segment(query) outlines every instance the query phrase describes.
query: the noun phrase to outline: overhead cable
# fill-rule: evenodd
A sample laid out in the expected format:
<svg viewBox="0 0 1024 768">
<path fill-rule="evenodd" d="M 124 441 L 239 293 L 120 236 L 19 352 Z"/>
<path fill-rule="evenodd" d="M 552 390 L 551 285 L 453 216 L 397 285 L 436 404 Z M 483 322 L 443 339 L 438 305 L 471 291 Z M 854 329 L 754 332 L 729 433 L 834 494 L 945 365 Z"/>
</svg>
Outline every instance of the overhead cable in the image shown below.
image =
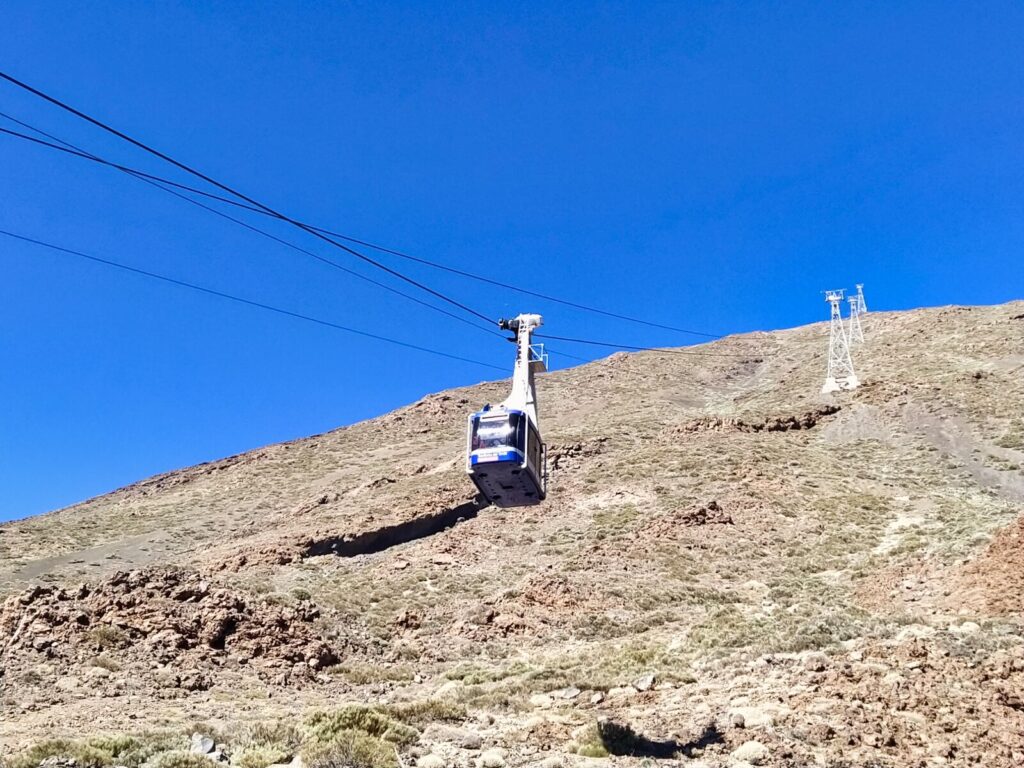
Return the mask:
<svg viewBox="0 0 1024 768">
<path fill-rule="evenodd" d="M 420 289 L 489 323 L 493 321 L 488 316 L 451 297 L 397 271 L 278 211 L 262 203 L 144 143 L 128 135 L 44 92 L 29 85 L 0 70 L 1 78 L 90 123 L 204 181 L 324 241 Z"/>
<path fill-rule="evenodd" d="M 0 229 L 0 235 L 36 245 L 103 265 L 174 285 L 285 316 L 426 353 L 505 372 L 505 368 L 487 363 L 347 326 L 310 315 L 289 310 L 207 287 L 83 252 L 67 248 L 31 237 Z"/>
<path fill-rule="evenodd" d="M 124 172 L 203 209 L 281 244 L 310 256 L 343 271 L 480 330 L 500 336 L 499 332 L 476 324 L 347 268 L 332 260 L 310 251 L 180 193 L 165 185 L 194 193 L 265 215 L 260 209 L 132 168 L 108 161 L 96 155 L 1 111 L 0 116 L 59 143 L 55 144 L 24 134 L 0 127 L 0 132 L 20 138 L 85 159 L 91 160 Z M 657 348 L 537 334 L 541 337 L 594 346 L 634 351 L 649 351 Z M 580 362 L 587 363 L 595 361 L 558 350 L 550 349 L 552 353 Z M 696 351 L 684 353 L 716 356 L 750 357 L 746 354 L 701 352 Z M 515 287 L 478 277 L 482 280 L 504 287 L 519 290 Z M 459 270 L 451 270 L 470 277 L 477 277 L 469 273 L 463 273 Z M 676 353 L 682 350 L 662 350 Z M 390 251 L 379 246 L 368 245 L 374 247 Z"/>
<path fill-rule="evenodd" d="M 305 222 L 297 222 L 306 229 L 394 256 L 399 258 L 480 282 L 596 314 L 659 329 L 713 339 L 722 338 L 721 334 L 716 334 L 677 327 L 627 315 L 538 292 L 424 258 L 411 255 L 395 249 Z M 82 150 L 4 113 L 0 113 L 1 116 L 61 143 L 63 147 L 8 129 L 0 128 L 0 132 L 101 164 L 157 182 L 170 185 L 182 190 L 279 220 L 280 216 L 256 206 L 251 205 L 110 161 Z"/>
<path fill-rule="evenodd" d="M 663 348 L 636 346 L 611 342 L 567 337 L 539 333 L 535 333 L 535 337 L 586 345 L 640 352 L 660 352 L 670 354 L 675 354 L 699 356 L 755 358 L 759 356 L 756 352 L 740 353 L 719 352 L 672 348 Z"/>
<path fill-rule="evenodd" d="M 16 136 L 44 146 L 62 151 L 112 167 L 185 201 L 269 239 L 313 258 L 332 267 L 477 329 L 498 336 L 503 335 L 489 326 L 479 325 L 475 322 L 424 301 L 400 290 L 350 269 L 337 262 L 229 215 L 177 191 L 172 186 L 203 195 L 202 191 L 104 160 L 98 156 L 1 111 L 0 116 L 59 143 L 61 146 L 0 127 L 0 133 Z M 214 196 L 225 202 L 232 202 L 224 198 Z"/>
<path fill-rule="evenodd" d="M 480 330 L 500 336 L 498 332 L 470 321 L 345 267 L 332 260 L 301 247 L 195 200 L 168 187 L 173 187 L 276 218 L 281 216 L 266 211 L 129 167 L 111 162 L 5 113 L 0 112 L 0 116 L 60 143 L 56 144 L 0 127 L 0 132 L 120 170 L 227 220 L 338 269 Z M 580 344 L 630 351 L 658 351 L 674 354 L 727 357 L 750 357 L 750 353 L 724 353 L 645 347 L 593 340 L 556 336 L 537 333 L 538 337 Z M 371 247 L 489 283 L 554 301 L 613 316 L 618 316 L 599 309 L 587 307 L 540 294 L 442 265 L 438 265 L 379 246 L 335 233 L 327 233 Z M 560 351 L 550 350 L 564 357 L 585 363 L 594 361 Z M 673 330 L 683 330 L 640 321 L 646 324 Z M 701 334 L 714 338 L 713 334 Z"/>
</svg>

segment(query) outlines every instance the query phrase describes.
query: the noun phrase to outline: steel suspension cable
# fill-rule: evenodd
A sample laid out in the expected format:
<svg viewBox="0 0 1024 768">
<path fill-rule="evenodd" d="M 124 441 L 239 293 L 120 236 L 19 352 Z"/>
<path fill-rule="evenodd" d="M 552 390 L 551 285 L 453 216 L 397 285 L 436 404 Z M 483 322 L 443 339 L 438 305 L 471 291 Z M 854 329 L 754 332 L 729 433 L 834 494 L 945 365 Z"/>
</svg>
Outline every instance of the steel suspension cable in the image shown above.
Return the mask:
<svg viewBox="0 0 1024 768">
<path fill-rule="evenodd" d="M 500 333 L 492 328 L 486 327 L 415 297 L 386 284 L 356 272 L 333 260 L 327 258 L 216 209 L 177 191 L 173 187 L 177 187 L 203 195 L 202 191 L 107 161 L 75 145 L 0 111 L 0 116 L 65 146 L 60 146 L 0 127 L 0 132 L 26 139 L 35 143 L 112 167 L 165 192 L 271 240 L 299 252 L 346 273 L 484 332 L 501 337 Z M 213 196 L 225 202 L 232 202 L 227 199 Z"/>
<path fill-rule="evenodd" d="M 114 168 L 251 231 L 347 273 L 484 332 L 504 338 L 498 331 L 482 326 L 345 267 L 338 263 L 193 199 L 175 189 L 181 189 L 265 215 L 264 211 L 226 198 L 106 160 L 1 111 L 0 116 L 65 145 L 61 146 L 1 127 L 0 132 Z M 663 353 L 726 357 L 751 357 L 750 353 L 732 353 L 693 351 L 639 346 L 585 339 L 558 336 L 538 333 L 537 337 L 593 346 L 632 351 L 659 351 Z M 562 303 L 570 303 L 451 268 L 439 265 L 443 269 L 524 293 Z M 580 357 L 558 350 L 550 349 L 553 353 L 584 363 L 595 362 L 590 359 Z M 390 253 L 399 254 L 383 247 L 363 243 Z M 653 324 L 658 327 L 676 330 L 670 327 Z M 701 334 L 714 338 L 722 338 L 709 334 Z M 412 257 L 407 257 L 417 261 L 425 261 Z M 593 310 L 607 315 L 601 310 Z"/>
<path fill-rule="evenodd" d="M 756 352 L 740 353 L 719 352 L 671 348 L 645 347 L 609 342 L 578 338 L 566 337 L 540 333 L 535 333 L 535 337 L 593 346 L 640 352 L 650 351 L 671 354 L 676 354 L 696 356 L 733 357 L 751 358 L 760 356 Z"/>
<path fill-rule="evenodd" d="M 190 203 L 274 241 L 312 257 L 334 267 L 485 332 L 504 338 L 502 334 L 429 304 L 398 290 L 353 271 L 334 261 L 301 247 L 191 198 L 173 188 L 183 190 L 264 215 L 269 214 L 257 208 L 183 184 L 109 161 L 1 111 L 0 116 L 59 143 L 55 144 L 24 134 L 0 127 L 0 132 L 78 157 L 96 162 L 123 172 Z M 667 350 L 663 348 L 643 347 L 591 340 L 537 334 L 538 337 L 547 338 L 569 342 L 630 351 L 648 351 L 655 350 L 676 353 L 682 350 Z M 439 265 L 444 269 L 529 294 L 533 292 Z M 585 363 L 596 361 L 549 348 L 551 352 L 566 358 Z M 737 357 L 750 357 L 739 353 L 717 353 L 693 351 L 684 354 Z M 382 246 L 367 245 L 391 252 Z M 417 257 L 407 257 L 418 261 Z"/>
<path fill-rule="evenodd" d="M 297 312 L 214 289 L 98 256 L 67 248 L 31 237 L 0 229 L 1 235 L 70 255 L 103 265 L 231 301 L 300 320 L 430 354 L 494 369 L 505 372 L 505 368 L 484 362 L 437 350 L 366 331 L 346 326 L 307 314 Z"/>
<path fill-rule="evenodd" d="M 420 257 L 349 235 L 304 222 L 298 222 L 306 229 L 391 255 L 399 258 L 480 282 L 595 314 L 660 329 L 713 339 L 722 338 L 722 335 L 682 328 L 626 315 L 528 289 Z M 109 161 L 80 149 L 22 121 L 0 112 L 0 116 L 55 140 L 67 146 L 61 147 L 12 130 L 0 128 L 0 133 L 34 142 L 40 145 L 99 163 L 142 177 L 256 213 L 278 219 L 282 217 L 261 208 L 119 164 Z"/>
<path fill-rule="evenodd" d="M 0 132 L 30 141 L 67 154 L 114 168 L 160 189 L 173 196 L 257 233 L 261 236 L 337 268 L 367 282 L 453 318 L 480 331 L 504 338 L 498 331 L 480 326 L 452 312 L 442 309 L 366 276 L 332 260 L 275 236 L 269 232 L 181 194 L 173 187 L 264 215 L 269 215 L 259 209 L 209 193 L 201 189 L 105 160 L 43 130 L 0 111 L 0 117 L 55 140 L 57 144 L 1 127 Z M 724 357 L 751 357 L 750 353 L 693 351 L 642 346 L 560 336 L 538 333 L 537 337 L 577 344 L 633 351 L 657 351 L 674 354 L 685 354 Z M 456 272 L 487 283 L 562 303 L 571 303 L 525 290 L 451 267 L 437 265 L 443 269 Z M 584 362 L 591 362 L 595 360 L 552 349 L 557 355 Z M 360 241 L 355 241 L 389 253 L 400 254 L 396 251 Z M 669 330 L 680 330 L 669 327 L 640 322 Z M 701 334 L 713 338 L 722 338 L 709 334 Z M 427 261 L 410 256 L 415 261 Z M 605 313 L 598 308 L 593 311 Z"/>
<path fill-rule="evenodd" d="M 488 323 L 493 322 L 491 318 L 459 301 L 450 297 L 371 258 L 262 203 L 144 143 L 126 134 L 48 94 L 0 70 L 0 77 L 18 87 L 80 118 L 206 182 L 320 239 L 430 294 L 479 318 Z"/>
</svg>

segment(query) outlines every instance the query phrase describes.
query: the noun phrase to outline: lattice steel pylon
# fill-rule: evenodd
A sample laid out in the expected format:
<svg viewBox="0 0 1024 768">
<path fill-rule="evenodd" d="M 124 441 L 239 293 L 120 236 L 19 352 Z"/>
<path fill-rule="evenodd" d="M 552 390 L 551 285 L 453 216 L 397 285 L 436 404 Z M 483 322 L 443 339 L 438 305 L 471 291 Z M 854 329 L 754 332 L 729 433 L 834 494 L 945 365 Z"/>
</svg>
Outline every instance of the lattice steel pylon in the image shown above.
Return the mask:
<svg viewBox="0 0 1024 768">
<path fill-rule="evenodd" d="M 867 314 L 868 310 L 866 306 L 863 290 L 863 284 L 856 284 L 857 294 L 858 314 L 861 315 Z"/>
<path fill-rule="evenodd" d="M 821 391 L 823 395 L 843 389 L 855 389 L 859 384 L 852 363 L 849 339 L 841 315 L 841 303 L 844 297 L 844 290 L 825 291 L 826 300 L 831 306 L 828 370 L 825 383 Z"/>
<path fill-rule="evenodd" d="M 864 342 L 864 336 L 861 321 L 860 298 L 857 296 L 848 297 L 849 309 L 848 332 L 847 336 L 851 345 Z"/>
</svg>

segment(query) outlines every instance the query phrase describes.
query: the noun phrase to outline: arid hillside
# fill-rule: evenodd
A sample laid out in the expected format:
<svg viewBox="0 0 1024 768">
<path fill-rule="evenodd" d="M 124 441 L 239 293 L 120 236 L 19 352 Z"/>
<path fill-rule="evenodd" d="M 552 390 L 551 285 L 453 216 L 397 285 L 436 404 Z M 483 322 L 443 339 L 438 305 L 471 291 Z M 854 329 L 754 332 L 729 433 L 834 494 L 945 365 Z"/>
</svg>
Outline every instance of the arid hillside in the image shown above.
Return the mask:
<svg viewBox="0 0 1024 768">
<path fill-rule="evenodd" d="M 898 766 L 1024 764 L 1024 311 L 1024 301 L 993 307 L 952 307 L 867 315 L 864 342 L 853 351 L 861 388 L 822 397 L 827 329 L 823 324 L 726 338 L 700 347 L 619 355 L 540 378 L 541 418 L 550 458 L 550 497 L 542 506 L 504 511 L 480 506 L 463 471 L 466 414 L 505 395 L 506 381 L 450 390 L 370 421 L 150 479 L 66 509 L 0 527 L 0 754 L 15 768 L 123 765 L 264 768 L 272 764 L 421 768 L 632 764 Z"/>
</svg>

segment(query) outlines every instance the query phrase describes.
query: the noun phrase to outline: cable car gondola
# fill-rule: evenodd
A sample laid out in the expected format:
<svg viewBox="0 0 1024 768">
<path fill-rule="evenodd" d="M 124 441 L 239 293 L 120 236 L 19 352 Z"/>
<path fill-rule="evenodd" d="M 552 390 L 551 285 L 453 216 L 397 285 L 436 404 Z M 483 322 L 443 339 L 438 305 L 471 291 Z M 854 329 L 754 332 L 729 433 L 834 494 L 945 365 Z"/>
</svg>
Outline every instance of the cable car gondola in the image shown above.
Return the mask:
<svg viewBox="0 0 1024 768">
<path fill-rule="evenodd" d="M 542 346 L 530 345 L 532 332 L 543 323 L 541 315 L 523 314 L 511 320 L 500 320 L 499 327 L 516 333 L 517 351 L 511 395 L 497 407 L 488 405 L 469 417 L 467 433 L 467 471 L 480 492 L 490 504 L 504 508 L 533 505 L 545 500 L 547 489 L 546 447 L 541 437 L 537 413 L 534 373 L 547 370 L 547 359 Z"/>
</svg>

